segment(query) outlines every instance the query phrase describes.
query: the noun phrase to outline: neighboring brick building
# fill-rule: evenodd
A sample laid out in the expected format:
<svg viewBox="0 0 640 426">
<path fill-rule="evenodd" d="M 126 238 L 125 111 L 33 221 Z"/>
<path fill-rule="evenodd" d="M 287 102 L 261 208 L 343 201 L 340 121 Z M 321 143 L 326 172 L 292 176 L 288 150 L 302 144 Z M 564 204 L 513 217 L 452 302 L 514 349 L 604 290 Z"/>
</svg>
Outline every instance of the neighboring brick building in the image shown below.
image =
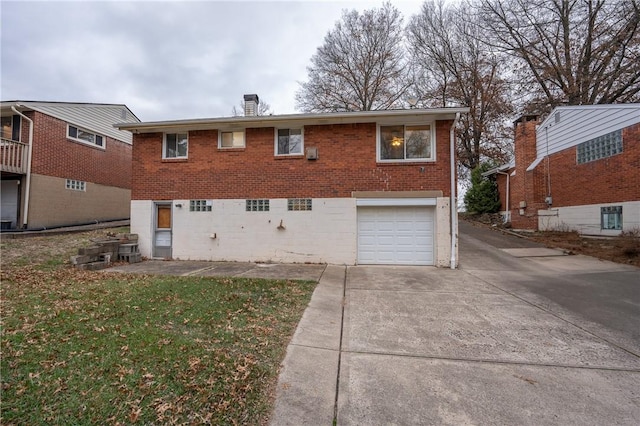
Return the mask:
<svg viewBox="0 0 640 426">
<path fill-rule="evenodd" d="M 496 174 L 503 207 L 503 213 L 515 229 L 572 230 L 591 235 L 615 235 L 622 232 L 640 228 L 640 104 L 613 104 L 611 105 L 571 106 L 558 107 L 542 122 L 535 116 L 528 116 L 516 121 L 514 142 L 515 162 L 489 171 L 485 175 Z"/>
<path fill-rule="evenodd" d="M 455 179 L 451 172 L 451 128 L 457 115 L 469 111 L 463 108 L 444 108 L 431 110 L 408 110 L 236 117 L 126 124 L 118 126 L 134 133 L 131 221 L 132 232 L 138 233 L 142 254 L 151 257 L 210 260 L 401 264 L 431 264 L 446 266 L 456 262 L 457 239 L 451 239 L 451 200 Z M 257 95 L 247 97 L 249 110 L 258 102 Z"/>
<path fill-rule="evenodd" d="M 2 123 L 1 169 L 2 173 L 2 213 L 3 227 L 35 229 L 99 222 L 128 218 L 130 210 L 132 138 L 131 133 L 113 128 L 114 123 L 125 121 L 139 121 L 135 115 L 124 105 L 18 101 L 7 101 L 0 104 Z"/>
</svg>

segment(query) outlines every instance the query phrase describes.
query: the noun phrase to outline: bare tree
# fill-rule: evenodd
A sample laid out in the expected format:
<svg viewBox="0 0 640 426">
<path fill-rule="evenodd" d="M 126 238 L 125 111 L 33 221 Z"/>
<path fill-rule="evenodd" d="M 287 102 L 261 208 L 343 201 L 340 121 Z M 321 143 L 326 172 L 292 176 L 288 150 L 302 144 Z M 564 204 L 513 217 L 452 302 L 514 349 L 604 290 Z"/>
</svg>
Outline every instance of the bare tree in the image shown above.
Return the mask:
<svg viewBox="0 0 640 426">
<path fill-rule="evenodd" d="M 471 112 L 461 117 L 461 125 L 457 128 L 458 137 L 457 154 L 460 165 L 467 169 L 473 170 L 483 161 L 489 159 L 499 162 L 507 161 L 512 153 L 507 119 L 513 111 L 510 86 L 506 75 L 505 58 L 493 53 L 480 40 L 481 27 L 469 3 L 447 4 L 443 2 L 426 1 L 419 14 L 413 16 L 407 28 L 409 47 L 417 76 L 415 89 L 423 107 L 468 106 Z"/>
<path fill-rule="evenodd" d="M 403 38 L 403 19 L 399 11 L 389 3 L 385 3 L 380 9 L 365 10 L 361 15 L 355 10 L 343 12 L 342 18 L 325 37 L 324 42 L 311 59 L 312 64 L 308 68 L 308 81 L 302 83 L 296 95 L 297 107 L 306 112 L 356 111 L 363 110 L 381 110 L 399 106 L 406 90 L 411 84 L 408 80 L 408 70 Z"/>
<path fill-rule="evenodd" d="M 550 108 L 565 103 L 573 105 L 640 101 L 640 3 L 636 0 L 480 0 L 480 6 L 485 24 L 493 37 L 484 40 L 491 46 L 512 55 L 520 61 L 521 68 L 514 68 L 524 82 L 536 86 L 540 94 L 536 97 Z"/>
<path fill-rule="evenodd" d="M 270 105 L 263 100 L 258 103 L 258 109 L 256 115 L 260 116 L 271 115 L 274 113 Z M 244 116 L 245 114 L 245 103 L 244 99 L 239 102 L 239 107 L 233 106 L 231 112 L 233 117 Z"/>
</svg>

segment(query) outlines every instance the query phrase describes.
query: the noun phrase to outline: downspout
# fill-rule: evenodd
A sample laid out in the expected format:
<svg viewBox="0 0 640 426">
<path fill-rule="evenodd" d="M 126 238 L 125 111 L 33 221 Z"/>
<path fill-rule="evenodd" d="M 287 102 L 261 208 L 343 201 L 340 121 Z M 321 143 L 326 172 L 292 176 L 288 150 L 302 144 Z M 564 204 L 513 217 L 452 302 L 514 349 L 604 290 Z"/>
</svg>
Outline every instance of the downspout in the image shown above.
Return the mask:
<svg viewBox="0 0 640 426">
<path fill-rule="evenodd" d="M 450 269 L 456 269 L 457 259 L 457 235 L 458 231 L 457 214 L 456 180 L 455 148 L 455 128 L 460 118 L 460 113 L 457 113 L 450 129 L 450 178 L 451 182 L 450 195 L 450 217 L 451 239 Z"/>
<path fill-rule="evenodd" d="M 29 208 L 30 194 L 31 167 L 32 161 L 33 139 L 33 121 L 25 115 L 17 110 L 15 106 L 11 106 L 12 111 L 13 111 L 20 116 L 25 119 L 29 122 L 29 140 L 27 158 L 27 169 L 25 187 L 25 191 L 23 213 L 23 219 L 22 228 L 25 229 L 27 228 Z M 16 106 L 20 106 L 18 103 Z"/>
<path fill-rule="evenodd" d="M 501 174 L 506 176 L 506 218 L 509 223 L 511 220 L 511 211 L 509 202 L 510 188 L 510 175 L 508 172 L 504 172 L 496 171 L 497 174 Z"/>
</svg>

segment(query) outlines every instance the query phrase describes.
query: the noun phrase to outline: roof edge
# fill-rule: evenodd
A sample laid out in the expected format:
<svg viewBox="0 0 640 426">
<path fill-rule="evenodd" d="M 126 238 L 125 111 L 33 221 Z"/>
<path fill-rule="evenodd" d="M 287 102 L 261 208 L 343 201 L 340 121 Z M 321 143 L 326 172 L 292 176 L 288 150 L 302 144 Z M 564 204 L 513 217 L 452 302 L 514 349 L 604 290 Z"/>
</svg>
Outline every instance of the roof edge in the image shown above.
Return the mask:
<svg viewBox="0 0 640 426">
<path fill-rule="evenodd" d="M 328 113 L 312 113 L 260 116 L 222 117 L 176 120 L 134 123 L 118 123 L 113 125 L 121 130 L 138 131 L 156 131 L 167 128 L 182 128 L 186 127 L 199 128 L 214 128 L 226 125 L 238 125 L 262 127 L 269 127 L 274 124 L 284 122 L 316 122 L 320 124 L 330 124 L 351 123 L 373 121 L 380 118 L 434 116 L 448 116 L 441 119 L 454 119 L 457 113 L 468 113 L 470 109 L 466 107 L 451 107 L 449 108 L 417 109 L 387 110 L 350 112 Z"/>
<path fill-rule="evenodd" d="M 515 167 L 515 164 L 512 160 L 511 162 L 498 166 L 482 173 L 481 176 L 486 177 L 495 174 L 499 172 L 503 172 L 510 169 Z"/>
</svg>

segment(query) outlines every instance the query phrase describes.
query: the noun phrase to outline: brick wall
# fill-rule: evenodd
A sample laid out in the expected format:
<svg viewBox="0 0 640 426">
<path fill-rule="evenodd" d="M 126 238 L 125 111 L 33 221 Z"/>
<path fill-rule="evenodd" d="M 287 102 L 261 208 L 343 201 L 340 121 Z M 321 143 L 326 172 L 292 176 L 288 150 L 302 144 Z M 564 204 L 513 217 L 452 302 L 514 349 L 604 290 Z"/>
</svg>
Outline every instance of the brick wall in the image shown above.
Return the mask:
<svg viewBox="0 0 640 426">
<path fill-rule="evenodd" d="M 562 207 L 621 202 L 640 200 L 640 123 L 623 129 L 623 153 L 583 164 L 577 164 L 576 146 L 558 152 L 541 161 L 534 170 L 527 172 L 526 168 L 536 159 L 535 138 L 535 127 L 539 121 L 517 122 L 515 133 L 516 176 L 510 177 L 510 209 L 513 228 L 522 229 L 538 229 L 538 210 L 548 209 L 545 199 L 549 193 L 553 201 L 552 207 Z M 504 210 L 506 177 L 498 176 L 500 194 Z M 519 206 L 521 201 L 525 201 L 527 206 L 521 216 Z"/>
<path fill-rule="evenodd" d="M 525 171 L 537 157 L 536 148 L 536 127 L 540 122 L 538 118 L 528 117 L 516 122 L 514 136 L 515 167 L 516 175 L 510 178 L 510 206 L 512 226 L 517 229 L 537 229 L 537 214 L 538 209 L 547 207 L 544 202 L 545 196 L 545 176 L 542 163 L 532 171 Z M 525 208 L 520 208 L 521 202 L 527 203 Z"/>
<path fill-rule="evenodd" d="M 304 156 L 274 157 L 274 128 L 246 129 L 246 149 L 218 150 L 217 130 L 190 131 L 189 135 L 188 160 L 162 160 L 162 133 L 134 135 L 132 200 L 262 198 L 285 198 L 302 197 L 319 198 L 350 197 L 352 191 L 373 191 L 442 190 L 447 197 L 450 192 L 449 136 L 450 120 L 436 123 L 436 162 L 404 164 L 376 164 L 376 124 L 362 124 L 318 125 L 304 127 L 304 147 L 318 147 L 319 160 L 309 161 Z"/>
<path fill-rule="evenodd" d="M 551 174 L 551 191 L 553 198 L 553 207 L 559 207 L 640 200 L 640 123 L 623 129 L 623 152 L 617 155 L 582 164 L 577 164 L 576 157 L 576 147 L 569 148 L 550 156 L 549 162 Z"/>
<path fill-rule="evenodd" d="M 32 173 L 37 174 L 85 181 L 103 185 L 131 189 L 131 163 L 132 149 L 131 145 L 105 136 L 106 149 L 95 148 L 66 138 L 67 130 L 66 122 L 38 112 L 28 114 L 34 121 L 34 137 L 32 164 Z M 23 140 L 27 139 L 28 129 L 23 129 Z"/>
</svg>

